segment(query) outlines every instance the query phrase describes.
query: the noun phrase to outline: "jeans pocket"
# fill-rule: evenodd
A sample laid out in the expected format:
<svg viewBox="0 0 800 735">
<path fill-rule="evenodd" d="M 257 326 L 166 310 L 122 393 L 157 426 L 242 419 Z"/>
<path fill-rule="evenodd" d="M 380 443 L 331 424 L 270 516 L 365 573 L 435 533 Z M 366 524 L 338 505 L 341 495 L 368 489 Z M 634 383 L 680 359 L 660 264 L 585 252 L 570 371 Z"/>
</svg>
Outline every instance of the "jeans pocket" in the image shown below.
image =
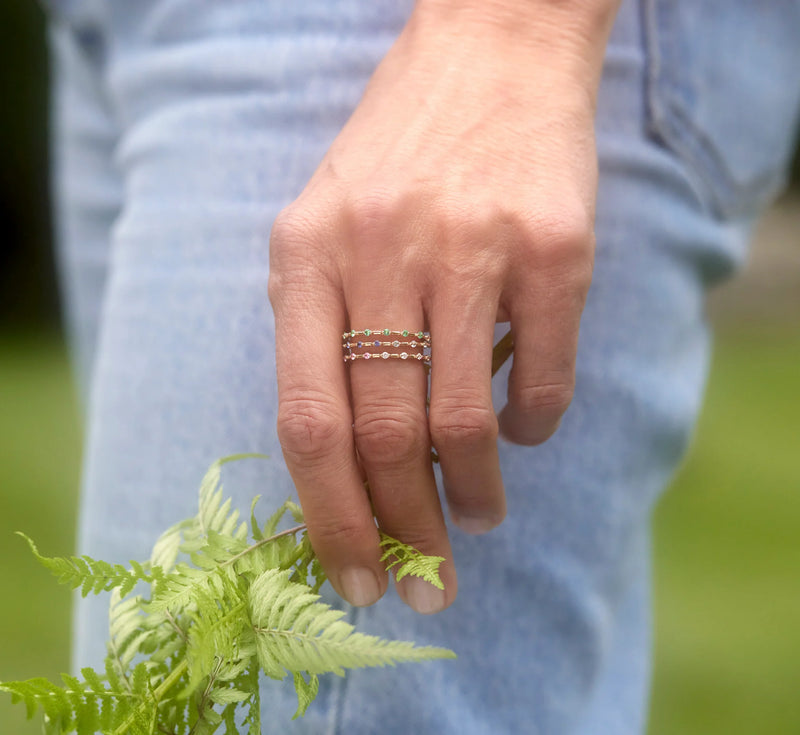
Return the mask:
<svg viewBox="0 0 800 735">
<path fill-rule="evenodd" d="M 648 69 L 645 90 L 649 132 L 683 161 L 695 176 L 708 205 L 720 218 L 751 217 L 763 208 L 785 184 L 800 112 L 800 0 L 642 0 Z"/>
</svg>

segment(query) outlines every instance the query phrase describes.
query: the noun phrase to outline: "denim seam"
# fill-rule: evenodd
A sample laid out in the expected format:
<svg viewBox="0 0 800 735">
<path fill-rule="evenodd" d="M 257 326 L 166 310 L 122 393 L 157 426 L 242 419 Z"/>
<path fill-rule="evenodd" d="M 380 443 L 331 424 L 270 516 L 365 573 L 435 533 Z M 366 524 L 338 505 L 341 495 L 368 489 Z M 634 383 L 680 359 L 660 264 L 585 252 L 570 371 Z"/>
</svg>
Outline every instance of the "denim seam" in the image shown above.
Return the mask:
<svg viewBox="0 0 800 735">
<path fill-rule="evenodd" d="M 747 182 L 738 182 L 714 142 L 704 130 L 700 128 L 683 107 L 675 102 L 668 91 L 679 88 L 679 81 L 665 62 L 665 55 L 675 58 L 679 55 L 670 49 L 675 30 L 669 25 L 669 8 L 660 0 L 642 0 L 643 26 L 647 66 L 645 95 L 648 133 L 687 164 L 687 173 L 702 201 L 715 216 L 724 220 L 748 215 L 757 210 L 786 184 L 785 173 L 766 173 Z"/>
</svg>

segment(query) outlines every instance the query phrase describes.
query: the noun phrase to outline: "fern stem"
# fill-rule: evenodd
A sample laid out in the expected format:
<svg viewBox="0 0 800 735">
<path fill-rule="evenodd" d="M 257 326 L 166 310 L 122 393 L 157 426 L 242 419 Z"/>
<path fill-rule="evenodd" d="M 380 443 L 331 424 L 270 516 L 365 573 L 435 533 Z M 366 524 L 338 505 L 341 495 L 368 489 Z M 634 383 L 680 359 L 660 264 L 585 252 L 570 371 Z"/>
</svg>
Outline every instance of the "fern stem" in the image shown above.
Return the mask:
<svg viewBox="0 0 800 735">
<path fill-rule="evenodd" d="M 233 564 L 240 559 L 255 550 L 266 544 L 284 536 L 300 532 L 306 530 L 306 524 L 304 523 L 297 526 L 280 532 L 267 538 L 261 540 L 250 546 L 221 564 L 220 568 L 228 566 Z"/>
<path fill-rule="evenodd" d="M 188 669 L 188 662 L 185 658 L 165 679 L 156 689 L 153 693 L 154 699 L 158 702 L 160 702 L 166 692 L 169 691 Z"/>
<path fill-rule="evenodd" d="M 191 728 L 188 735 L 194 735 L 199 725 L 206 720 L 205 713 L 208 708 L 208 699 L 211 692 L 216 681 L 219 668 L 220 661 L 218 658 L 215 669 L 209 676 L 208 682 L 197 705 L 198 715 L 198 719 Z"/>
<path fill-rule="evenodd" d="M 185 632 L 179 626 L 176 621 L 174 617 L 170 612 L 169 609 L 165 609 L 164 612 L 167 620 L 173 628 L 188 646 L 189 642 L 188 638 Z"/>
<path fill-rule="evenodd" d="M 114 639 L 110 638 L 110 648 L 113 661 L 117 667 L 121 680 L 129 694 L 133 693 L 132 687 L 126 670 L 122 663 L 118 648 Z"/>
<path fill-rule="evenodd" d="M 513 353 L 514 348 L 513 335 L 509 330 L 493 348 L 492 359 L 492 378 Z"/>
</svg>

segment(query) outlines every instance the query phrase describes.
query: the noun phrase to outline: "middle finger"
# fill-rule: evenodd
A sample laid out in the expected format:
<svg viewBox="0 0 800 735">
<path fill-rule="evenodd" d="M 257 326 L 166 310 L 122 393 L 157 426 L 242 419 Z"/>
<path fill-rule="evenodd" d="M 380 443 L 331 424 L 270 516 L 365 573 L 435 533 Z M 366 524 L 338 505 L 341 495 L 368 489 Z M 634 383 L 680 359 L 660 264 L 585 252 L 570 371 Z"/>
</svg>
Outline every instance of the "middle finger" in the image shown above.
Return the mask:
<svg viewBox="0 0 800 735">
<path fill-rule="evenodd" d="M 440 572 L 445 588 L 443 592 L 417 577 L 405 577 L 398 586 L 399 593 L 410 606 L 421 613 L 437 612 L 451 603 L 455 596 L 455 570 L 431 463 L 431 449 L 427 418 L 427 374 L 421 362 L 411 355 L 422 353 L 420 339 L 414 334 L 423 329 L 423 311 L 418 299 L 415 306 L 391 305 L 382 310 L 374 309 L 375 298 L 349 306 L 351 328 L 362 333 L 350 338 L 357 353 L 408 355 L 406 359 L 376 357 L 349 362 L 356 446 L 368 481 L 374 510 L 381 529 L 390 535 L 419 549 L 424 553 L 445 557 Z M 394 333 L 408 330 L 408 336 Z"/>
</svg>

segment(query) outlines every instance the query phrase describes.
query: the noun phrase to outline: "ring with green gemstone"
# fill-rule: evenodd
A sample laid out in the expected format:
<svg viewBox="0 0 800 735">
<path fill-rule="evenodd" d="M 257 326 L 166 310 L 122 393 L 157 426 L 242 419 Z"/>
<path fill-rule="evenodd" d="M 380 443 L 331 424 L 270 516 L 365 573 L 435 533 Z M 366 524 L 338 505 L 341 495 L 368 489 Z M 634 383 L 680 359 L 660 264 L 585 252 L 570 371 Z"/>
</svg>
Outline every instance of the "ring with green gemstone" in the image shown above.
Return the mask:
<svg viewBox="0 0 800 735">
<path fill-rule="evenodd" d="M 422 330 L 418 331 L 408 330 L 394 330 L 387 328 L 373 329 L 354 330 L 346 331 L 342 336 L 344 340 L 361 336 L 368 337 L 379 337 L 400 336 L 405 338 L 409 337 L 424 341 L 430 341 L 430 333 Z"/>
<path fill-rule="evenodd" d="M 422 330 L 417 331 L 409 330 L 398 330 L 386 328 L 345 331 L 342 335 L 345 362 L 351 362 L 360 359 L 368 360 L 373 359 L 384 360 L 393 359 L 422 361 L 430 367 L 431 361 L 431 337 L 429 332 Z"/>
</svg>

